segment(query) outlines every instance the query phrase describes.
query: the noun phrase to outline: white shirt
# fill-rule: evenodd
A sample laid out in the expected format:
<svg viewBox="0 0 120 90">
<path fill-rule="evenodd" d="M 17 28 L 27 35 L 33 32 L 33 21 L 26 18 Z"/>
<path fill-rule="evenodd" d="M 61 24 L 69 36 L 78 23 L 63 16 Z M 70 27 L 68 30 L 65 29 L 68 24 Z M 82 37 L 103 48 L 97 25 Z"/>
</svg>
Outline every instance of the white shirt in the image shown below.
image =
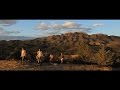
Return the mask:
<svg viewBox="0 0 120 90">
<path fill-rule="evenodd" d="M 26 56 L 26 52 L 27 51 L 23 50 L 21 52 L 21 57 Z"/>
</svg>

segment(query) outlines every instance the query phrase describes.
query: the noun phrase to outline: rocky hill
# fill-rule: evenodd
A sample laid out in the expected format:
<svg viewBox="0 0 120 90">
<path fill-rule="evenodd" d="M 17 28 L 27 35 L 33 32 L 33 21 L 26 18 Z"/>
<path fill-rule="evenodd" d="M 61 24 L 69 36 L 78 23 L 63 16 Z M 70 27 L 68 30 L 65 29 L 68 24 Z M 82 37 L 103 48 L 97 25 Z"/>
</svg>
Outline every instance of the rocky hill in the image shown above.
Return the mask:
<svg viewBox="0 0 120 90">
<path fill-rule="evenodd" d="M 39 48 L 45 53 L 48 55 L 51 53 L 58 55 L 62 52 L 62 53 L 67 54 L 77 54 L 77 51 L 79 47 L 80 43 L 84 43 L 88 45 L 93 48 L 93 50 L 98 48 L 102 46 L 104 46 L 111 50 L 119 57 L 120 53 L 120 37 L 116 36 L 110 36 L 102 34 L 95 34 L 89 35 L 85 33 L 78 32 L 72 33 L 69 33 L 71 32 L 60 35 L 55 35 L 41 38 L 37 38 L 32 40 L 12 40 L 8 41 L 2 40 L 0 42 L 0 59 L 12 59 L 10 58 L 20 59 L 20 51 L 23 46 L 27 51 L 29 60 L 30 59 L 35 59 L 36 52 Z"/>
</svg>

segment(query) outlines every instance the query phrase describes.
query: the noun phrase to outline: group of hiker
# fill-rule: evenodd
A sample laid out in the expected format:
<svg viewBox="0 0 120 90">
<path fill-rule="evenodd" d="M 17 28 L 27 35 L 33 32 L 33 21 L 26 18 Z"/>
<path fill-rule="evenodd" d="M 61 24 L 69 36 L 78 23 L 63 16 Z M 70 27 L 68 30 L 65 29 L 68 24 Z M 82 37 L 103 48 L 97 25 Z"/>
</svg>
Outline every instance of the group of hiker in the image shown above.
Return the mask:
<svg viewBox="0 0 120 90">
<path fill-rule="evenodd" d="M 39 48 L 38 51 L 36 53 L 36 59 L 38 64 L 42 64 L 44 57 L 43 53 Z M 26 51 L 23 47 L 21 51 L 22 64 L 26 56 Z M 51 65 L 54 57 L 53 54 L 50 54 L 49 57 L 49 61 Z M 60 59 L 61 63 L 63 63 L 63 54 L 61 52 Z"/>
</svg>

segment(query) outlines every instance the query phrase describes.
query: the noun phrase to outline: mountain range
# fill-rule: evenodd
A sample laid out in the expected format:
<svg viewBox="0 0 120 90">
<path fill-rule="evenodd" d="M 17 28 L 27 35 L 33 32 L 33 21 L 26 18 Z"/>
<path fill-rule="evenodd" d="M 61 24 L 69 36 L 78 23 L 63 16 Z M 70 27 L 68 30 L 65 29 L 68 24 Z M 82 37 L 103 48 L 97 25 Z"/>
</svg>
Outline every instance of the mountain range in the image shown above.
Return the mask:
<svg viewBox="0 0 120 90">
<path fill-rule="evenodd" d="M 34 39 L 34 37 L 30 37 L 20 36 L 0 36 L 0 40 L 7 40 L 5 41 L 14 40 L 27 40 Z"/>
</svg>

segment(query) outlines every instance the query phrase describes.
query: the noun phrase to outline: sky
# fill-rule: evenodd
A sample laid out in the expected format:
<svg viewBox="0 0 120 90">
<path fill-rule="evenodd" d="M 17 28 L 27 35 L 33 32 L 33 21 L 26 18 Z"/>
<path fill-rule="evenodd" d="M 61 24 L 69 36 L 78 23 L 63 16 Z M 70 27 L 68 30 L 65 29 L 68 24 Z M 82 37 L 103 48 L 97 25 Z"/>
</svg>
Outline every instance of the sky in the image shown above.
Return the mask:
<svg viewBox="0 0 120 90">
<path fill-rule="evenodd" d="M 58 35 L 63 34 L 69 32 L 84 32 L 88 34 L 95 34 L 100 33 L 109 35 L 120 36 L 120 20 L 71 20 L 65 19 L 67 20 L 63 19 L 65 20 L 0 20 L 0 36 L 19 36 L 36 37 L 44 37 L 54 35 Z"/>
</svg>

